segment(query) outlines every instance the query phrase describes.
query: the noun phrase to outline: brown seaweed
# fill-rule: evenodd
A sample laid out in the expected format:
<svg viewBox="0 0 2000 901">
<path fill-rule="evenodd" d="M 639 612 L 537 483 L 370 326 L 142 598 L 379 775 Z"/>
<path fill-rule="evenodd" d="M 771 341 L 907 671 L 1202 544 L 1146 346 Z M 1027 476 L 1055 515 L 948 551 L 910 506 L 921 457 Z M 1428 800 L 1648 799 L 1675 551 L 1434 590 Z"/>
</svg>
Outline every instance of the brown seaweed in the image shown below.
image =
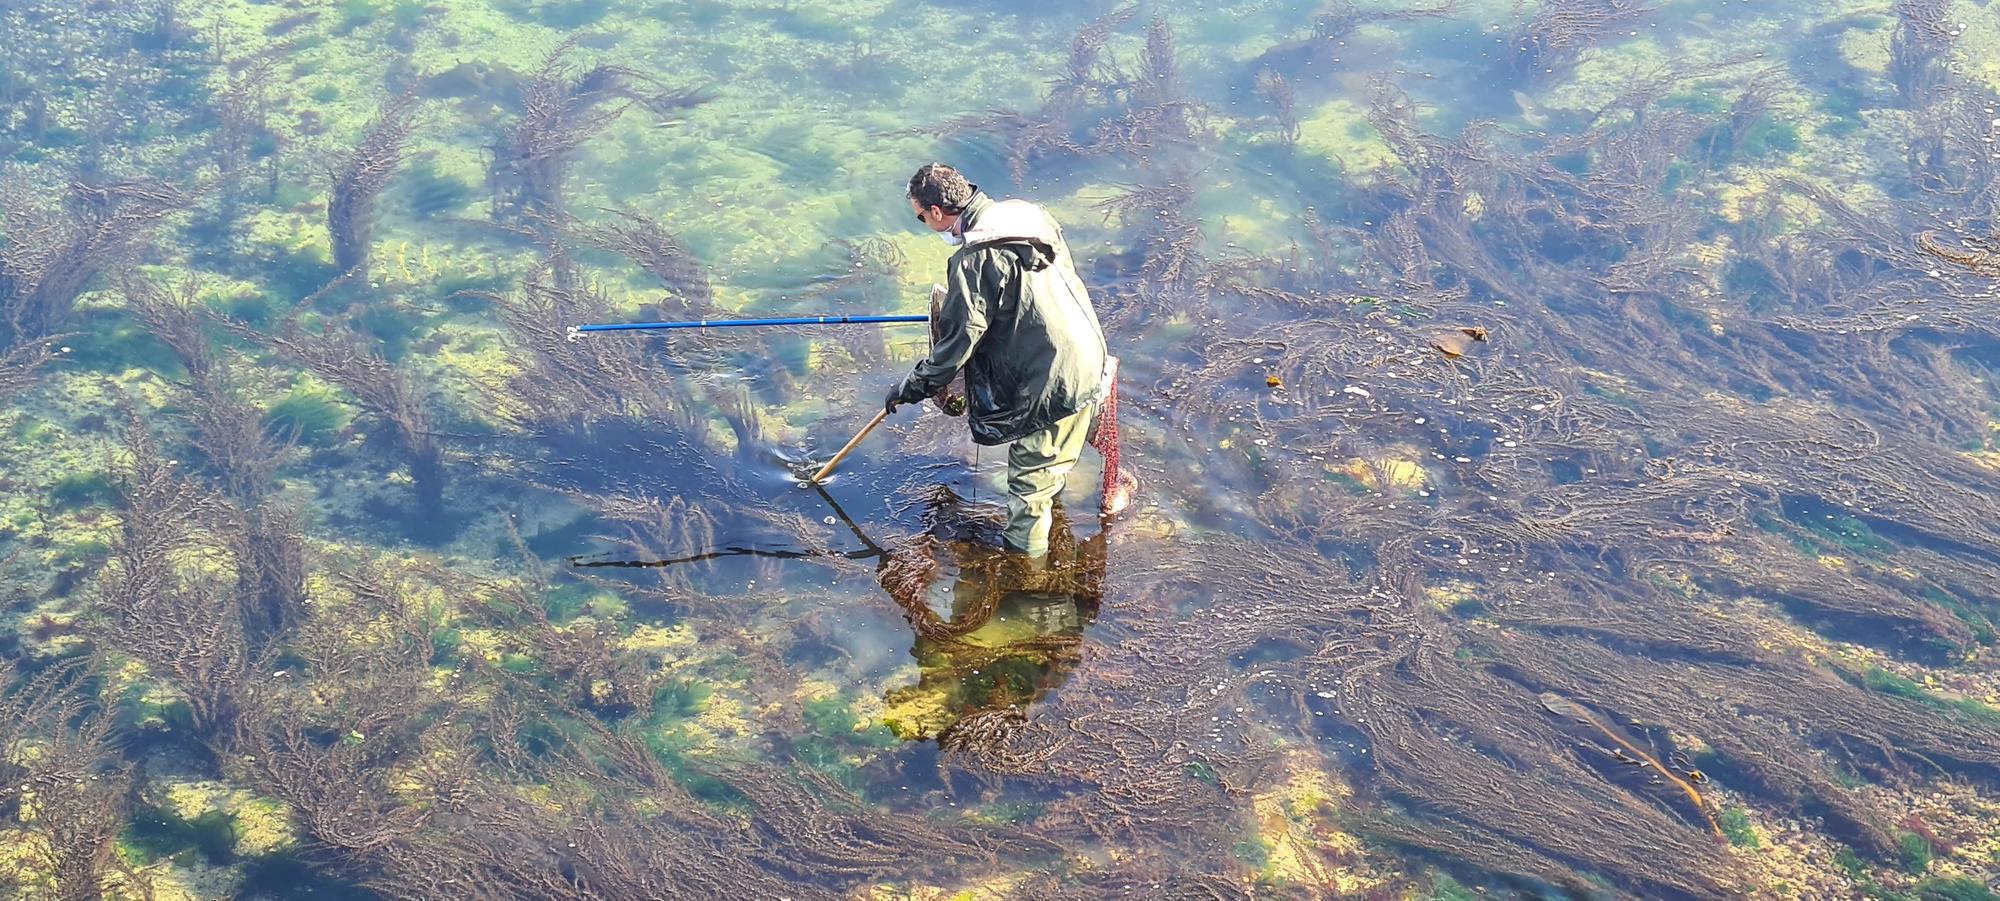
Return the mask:
<svg viewBox="0 0 2000 901">
<path fill-rule="evenodd" d="M 414 93 L 405 93 L 384 102 L 362 139 L 346 157 L 335 175 L 327 207 L 328 227 L 332 242 L 334 267 L 341 273 L 352 273 L 359 282 L 368 282 L 367 268 L 376 216 L 376 201 L 401 164 L 418 100 Z"/>
</svg>

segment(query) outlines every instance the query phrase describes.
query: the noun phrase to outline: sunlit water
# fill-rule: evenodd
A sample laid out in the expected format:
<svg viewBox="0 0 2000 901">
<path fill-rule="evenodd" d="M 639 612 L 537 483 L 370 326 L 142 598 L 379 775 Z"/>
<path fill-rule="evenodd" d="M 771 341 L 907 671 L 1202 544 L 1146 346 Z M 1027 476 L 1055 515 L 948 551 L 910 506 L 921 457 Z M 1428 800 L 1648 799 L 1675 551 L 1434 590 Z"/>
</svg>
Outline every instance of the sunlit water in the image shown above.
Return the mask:
<svg viewBox="0 0 2000 901">
<path fill-rule="evenodd" d="M 915 822 L 1024 834 L 1060 844 L 999 855 L 959 874 L 922 862 L 809 866 L 780 876 L 801 894 L 1469 897 L 1468 884 L 1497 894 L 1829 896 L 1861 892 L 1975 892 L 1995 878 L 1993 756 L 1952 735 L 1999 736 L 1991 524 L 1881 488 L 1852 453 L 1916 461 L 1884 478 L 1923 495 L 1923 484 L 1993 489 L 1991 329 L 1901 293 L 1869 314 L 1933 318 L 1877 338 L 1805 334 L 1784 318 L 1846 317 L 1818 300 L 1842 277 L 1917 278 L 1917 265 L 1956 296 L 1992 295 L 1996 260 L 1759 257 L 1760 247 L 1837 227 L 1784 180 L 1824 183 L 1852 204 L 1901 204 L 1968 253 L 1998 255 L 1993 186 L 1981 181 L 1977 125 L 1992 117 L 2000 21 L 1981 3 L 1941 4 L 1928 89 L 1971 121 L 1971 149 L 1950 145 L 1958 193 L 1923 189 L 1919 168 L 1933 120 L 1910 111 L 1897 76 L 1894 11 L 1837 3 L 1571 3 L 1562 47 L 1522 63 L 1537 7 L 1253 3 L 1140 8 L 1133 16 L 1100 3 L 234 5 L 189 11 L 167 47 L 139 40 L 117 66 L 151 55 L 198 74 L 200 89 L 151 86 L 160 132 L 92 140 L 90 52 L 45 49 L 6 77 L 9 187 L 52 192 L 72 173 L 189 182 L 187 162 L 215 123 L 166 113 L 229 80 L 218 60 L 270 49 L 273 142 L 234 171 L 201 156 L 195 184 L 248 183 L 227 227 L 210 195 L 141 256 L 167 279 L 185 270 L 214 281 L 203 301 L 264 327 L 335 273 L 325 254 L 326 161 L 353 144 L 387 93 L 423 97 L 402 173 L 384 192 L 370 287 L 356 306 L 316 309 L 376 339 L 418 385 L 445 437 L 445 513 L 413 516 L 395 453 L 352 408 L 320 432 L 302 432 L 278 475 L 326 555 L 408 554 L 481 578 L 540 565 L 556 622 L 688 635 L 644 663 L 688 698 L 680 712 L 607 723 L 644 740 L 698 791 L 703 759 L 770 763 L 847 793 L 820 814 L 860 822 L 849 802 Z M 569 214 L 606 223 L 615 209 L 655 218 L 701 267 L 727 316 L 916 312 L 950 250 L 909 223 L 902 187 L 916 165 L 938 158 L 990 192 L 1047 203 L 1064 228 L 1120 359 L 1124 457 L 1141 479 L 1139 503 L 1099 522 L 1093 452 L 1064 495 L 1068 539 L 1045 570 L 990 550 L 1004 513 L 1005 448 L 974 448 L 960 423 L 924 405 L 874 432 L 820 490 L 801 480 L 853 435 L 924 349 L 922 327 L 827 326 L 614 340 L 688 396 L 699 426 L 607 415 L 588 431 L 512 430 L 489 399 L 525 354 L 488 297 L 516 292 L 543 257 L 505 211 L 490 207 L 484 162 L 520 113 L 523 81 L 567 38 L 576 70 L 597 61 L 704 101 L 671 114 L 629 108 L 579 148 L 564 189 Z M 1828 761 L 1814 782 L 1786 783 L 1731 724 L 1745 700 L 1715 695 L 1697 666 L 1745 666 L 1743 679 L 1818 677 L 1971 731 L 1947 734 L 1936 772 L 1911 767 L 1930 747 L 1869 757 L 1804 709 L 1744 713 Z M 61 393 L 111 378 L 169 436 L 182 427 L 146 369 L 178 378 L 114 301 L 85 304 L 77 330 L 98 334 L 15 403 L 14 435 L 55 423 L 60 465 L 97 465 L 116 437 Z M 21 585 L 23 621 L 91 573 L 51 585 L 43 564 L 87 537 L 55 471 L 23 463 L 1 552 Z M 384 856 L 225 854 L 225 891 L 277 897 L 280 859 L 302 872 L 292 887 L 405 878 Z M 1118 130 L 1118 115 L 1164 98 L 1194 118 L 1191 136 L 1073 153 L 1053 144 L 1016 158 L 1022 121 L 1081 147 Z M 573 253 L 581 282 L 627 316 L 657 311 L 662 285 L 613 252 Z M 1525 215 L 1516 236 L 1486 234 L 1509 202 L 1638 177 L 1629 211 L 1556 202 Z M 1110 22 L 1073 112 L 1049 111 L 1081 29 Z M 245 356 L 265 404 L 312 387 L 282 358 Z M 1643 142 L 1604 143 L 1705 115 L 1701 138 L 1647 159 Z M 1190 225 L 1195 272 L 1163 278 L 1160 227 Z M 32 4 L 9 10 L 7 46 L 64 33 Z M 1517 196 L 1484 154 L 1536 156 L 1542 181 Z M 1186 200 L 1121 217 L 1105 203 L 1134 190 L 1186 189 Z M 1399 115 L 1433 141 L 1415 159 L 1378 128 Z M 1642 227 L 1655 195 L 1689 214 L 1684 229 Z M 1617 271 L 1658 249 L 1675 260 L 1633 287 Z M 1837 780 L 1868 814 L 1809 800 Z M 1878 600 L 1839 607 L 1816 577 Z M 1880 212 L 1901 251 L 1916 237 L 1905 218 Z M 1402 272 L 1384 255 L 1420 244 L 1423 264 Z M 1915 401 L 1908 386 L 1948 385 L 1944 399 Z"/>
</svg>

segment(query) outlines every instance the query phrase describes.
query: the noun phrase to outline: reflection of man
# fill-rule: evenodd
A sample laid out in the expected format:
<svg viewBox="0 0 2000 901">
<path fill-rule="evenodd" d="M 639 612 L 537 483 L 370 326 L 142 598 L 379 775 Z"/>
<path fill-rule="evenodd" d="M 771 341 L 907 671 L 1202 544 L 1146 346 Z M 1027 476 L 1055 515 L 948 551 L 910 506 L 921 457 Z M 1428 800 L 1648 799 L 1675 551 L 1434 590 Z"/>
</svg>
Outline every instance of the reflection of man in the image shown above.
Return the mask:
<svg viewBox="0 0 2000 901">
<path fill-rule="evenodd" d="M 973 440 L 983 446 L 1010 443 L 1008 474 L 1009 516 L 1003 540 L 1008 548 L 1036 557 L 1048 552 L 1052 506 L 1087 442 L 1095 442 L 1108 458 L 1102 506 L 1107 515 L 1121 511 L 1130 501 L 1132 481 L 1118 470 L 1115 447 L 1116 360 L 1108 356 L 1104 336 L 1056 221 L 1043 208 L 1022 200 L 993 201 L 950 166 L 935 162 L 921 167 L 909 182 L 908 199 L 919 221 L 958 247 L 947 264 L 944 297 L 933 310 L 934 345 L 929 355 L 886 395 L 886 411 L 936 395 L 964 373 Z"/>
<path fill-rule="evenodd" d="M 884 588 L 904 610 L 916 633 L 912 651 L 921 672 L 917 684 L 891 689 L 885 696 L 885 723 L 903 739 L 944 738 L 960 720 L 988 711 L 1017 715 L 1029 703 L 1059 686 L 1079 659 L 1083 630 L 1095 619 L 1101 601 L 1106 563 L 1106 532 L 1080 542 L 1073 538 L 1056 508 L 1050 551 L 1045 559 L 1031 560 L 972 542 L 922 538 L 911 549 L 884 557 L 877 573 Z"/>
</svg>

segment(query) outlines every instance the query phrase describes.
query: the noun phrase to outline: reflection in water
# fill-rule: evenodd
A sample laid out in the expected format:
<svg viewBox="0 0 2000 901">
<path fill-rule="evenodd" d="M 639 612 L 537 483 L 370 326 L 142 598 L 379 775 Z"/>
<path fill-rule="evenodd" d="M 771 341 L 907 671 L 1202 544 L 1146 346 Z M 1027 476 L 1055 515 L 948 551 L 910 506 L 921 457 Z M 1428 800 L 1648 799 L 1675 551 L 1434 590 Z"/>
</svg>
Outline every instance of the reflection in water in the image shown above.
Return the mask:
<svg viewBox="0 0 2000 901">
<path fill-rule="evenodd" d="M 923 537 L 909 548 L 880 558 L 876 576 L 884 589 L 902 609 L 915 634 L 911 652 L 919 667 L 919 681 L 885 692 L 885 725 L 905 739 L 937 738 L 945 748 L 968 748 L 1022 720 L 1026 706 L 1059 686 L 1080 659 L 1084 630 L 1096 617 L 1103 594 L 1108 531 L 1077 541 L 1057 506 L 1049 555 L 1037 559 L 1003 551 L 981 542 Z"/>
</svg>

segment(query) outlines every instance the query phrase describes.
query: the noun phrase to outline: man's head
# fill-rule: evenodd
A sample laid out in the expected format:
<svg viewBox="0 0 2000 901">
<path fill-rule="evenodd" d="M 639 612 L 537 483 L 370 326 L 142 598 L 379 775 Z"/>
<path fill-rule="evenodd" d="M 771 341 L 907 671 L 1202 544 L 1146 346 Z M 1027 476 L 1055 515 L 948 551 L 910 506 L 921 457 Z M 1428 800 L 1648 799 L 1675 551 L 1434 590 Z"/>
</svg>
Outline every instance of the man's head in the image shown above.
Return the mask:
<svg viewBox="0 0 2000 901">
<path fill-rule="evenodd" d="M 910 180 L 907 196 L 918 219 L 935 232 L 943 232 L 955 228 L 965 205 L 971 201 L 975 188 L 954 168 L 942 163 L 933 162 L 920 167 Z"/>
</svg>

